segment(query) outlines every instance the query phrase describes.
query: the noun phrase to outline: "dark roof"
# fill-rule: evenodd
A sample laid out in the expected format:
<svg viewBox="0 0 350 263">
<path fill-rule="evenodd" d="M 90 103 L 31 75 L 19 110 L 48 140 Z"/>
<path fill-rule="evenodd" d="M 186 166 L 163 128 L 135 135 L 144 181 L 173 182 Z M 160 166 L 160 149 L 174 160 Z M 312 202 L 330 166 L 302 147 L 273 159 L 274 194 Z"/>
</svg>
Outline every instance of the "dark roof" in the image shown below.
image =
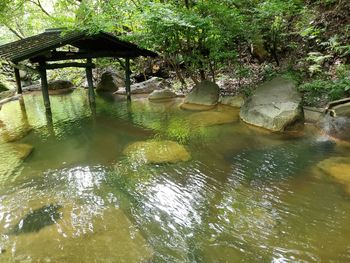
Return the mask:
<svg viewBox="0 0 350 263">
<path fill-rule="evenodd" d="M 127 54 L 131 57 L 145 56 L 149 56 L 153 57 L 158 55 L 157 54 L 148 50 L 140 48 L 136 45 L 129 42 L 123 41 L 111 34 L 103 32 L 93 35 L 89 35 L 84 32 L 75 31 L 71 32 L 65 32 L 61 30 L 48 30 L 43 33 L 7 44 L 0 46 L 0 57 L 7 60 L 17 63 L 26 59 L 32 58 L 68 44 L 78 48 L 87 52 L 114 52 L 117 54 Z"/>
</svg>

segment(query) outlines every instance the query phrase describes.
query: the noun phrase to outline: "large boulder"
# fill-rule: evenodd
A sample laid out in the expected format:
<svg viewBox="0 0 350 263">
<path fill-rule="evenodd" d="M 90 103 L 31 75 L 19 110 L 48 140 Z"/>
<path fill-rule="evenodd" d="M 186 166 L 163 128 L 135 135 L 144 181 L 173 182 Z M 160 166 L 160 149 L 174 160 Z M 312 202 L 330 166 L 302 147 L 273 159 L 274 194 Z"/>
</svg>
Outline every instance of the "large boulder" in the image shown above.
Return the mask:
<svg viewBox="0 0 350 263">
<path fill-rule="evenodd" d="M 191 158 L 190 154 L 185 147 L 181 145 L 176 142 L 167 140 L 162 141 L 154 140 L 149 140 L 147 141 L 141 141 L 133 143 L 126 147 L 124 154 L 128 156 L 131 160 L 141 164 L 153 164 L 172 163 L 176 163 L 182 161 L 187 161 Z"/>
<path fill-rule="evenodd" d="M 148 99 L 152 101 L 165 100 L 171 99 L 177 97 L 176 93 L 172 91 L 171 90 L 166 88 L 167 89 L 158 90 L 154 90 L 148 97 Z"/>
<path fill-rule="evenodd" d="M 216 84 L 212 82 L 205 80 L 194 86 L 190 93 L 185 96 L 184 102 L 181 106 L 182 109 L 197 110 L 207 110 L 212 108 L 216 106 L 218 102 L 219 98 L 219 86 Z"/>
<path fill-rule="evenodd" d="M 138 83 L 131 85 L 130 90 L 132 95 L 133 94 L 149 94 L 156 90 L 164 89 L 170 86 L 168 82 L 167 82 L 163 79 L 156 77 L 154 77 L 150 79 L 143 82 Z M 126 91 L 125 87 L 117 91 L 115 94 L 126 95 Z"/>
<path fill-rule="evenodd" d="M 123 77 L 119 74 L 115 72 L 111 71 L 106 71 L 101 75 L 101 79 L 98 83 L 96 89 L 98 91 L 109 92 L 113 92 L 117 91 L 120 87 L 124 86 L 125 84 Z"/>
<path fill-rule="evenodd" d="M 279 77 L 267 82 L 266 82 L 256 89 L 253 94 L 249 97 L 240 110 L 240 118 L 247 123 L 273 131 L 280 132 L 285 130 L 300 120 L 303 120 L 303 113 L 301 105 L 302 98 L 296 89 L 295 84 L 291 81 Z"/>
</svg>

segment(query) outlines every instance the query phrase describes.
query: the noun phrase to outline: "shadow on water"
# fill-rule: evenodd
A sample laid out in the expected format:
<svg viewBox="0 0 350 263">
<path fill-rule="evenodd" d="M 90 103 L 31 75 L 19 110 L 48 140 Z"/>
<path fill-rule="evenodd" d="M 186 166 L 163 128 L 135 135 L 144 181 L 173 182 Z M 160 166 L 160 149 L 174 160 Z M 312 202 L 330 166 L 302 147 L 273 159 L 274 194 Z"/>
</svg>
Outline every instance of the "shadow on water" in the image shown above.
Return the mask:
<svg viewBox="0 0 350 263">
<path fill-rule="evenodd" d="M 17 235 L 25 233 L 36 232 L 40 231 L 43 227 L 49 226 L 56 223 L 56 221 L 60 219 L 61 215 L 59 211 L 63 206 L 58 205 L 50 204 L 34 210 L 30 212 L 24 217 L 14 226 L 10 228 L 11 230 L 7 234 L 13 234 Z"/>
</svg>

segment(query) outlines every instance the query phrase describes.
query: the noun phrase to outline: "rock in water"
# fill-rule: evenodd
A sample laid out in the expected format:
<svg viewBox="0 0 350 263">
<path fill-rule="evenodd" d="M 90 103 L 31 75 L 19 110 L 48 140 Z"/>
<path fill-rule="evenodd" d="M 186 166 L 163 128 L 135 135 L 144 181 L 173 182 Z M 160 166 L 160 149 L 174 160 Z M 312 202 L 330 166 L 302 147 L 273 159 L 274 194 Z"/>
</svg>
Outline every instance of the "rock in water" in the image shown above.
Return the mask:
<svg viewBox="0 0 350 263">
<path fill-rule="evenodd" d="M 177 97 L 176 93 L 175 93 L 169 89 L 164 89 L 162 90 L 155 90 L 149 95 L 148 99 L 152 101 L 163 100 L 171 99 Z"/>
<path fill-rule="evenodd" d="M 147 94 L 151 93 L 156 90 L 160 90 L 165 88 L 169 86 L 169 83 L 163 79 L 155 77 L 152 78 L 143 82 L 138 83 L 131 85 L 130 90 L 132 95 L 133 94 Z M 121 89 L 114 93 L 117 94 L 123 95 L 127 94 L 125 88 L 121 88 Z"/>
<path fill-rule="evenodd" d="M 14 226 L 10 232 L 10 234 L 16 234 L 16 235 L 24 233 L 37 232 L 43 228 L 50 225 L 55 224 L 57 220 L 61 218 L 61 213 L 58 211 L 63 207 L 59 205 L 50 204 L 42 207 L 38 209 L 32 211 L 19 221 L 19 223 Z"/>
<path fill-rule="evenodd" d="M 33 149 L 34 149 L 32 145 L 27 144 L 11 143 L 13 144 L 9 144 L 10 148 L 9 150 L 14 153 L 15 156 L 22 160 L 24 160 L 32 153 Z"/>
<path fill-rule="evenodd" d="M 74 86 L 75 85 L 71 82 L 66 80 L 53 80 L 55 81 L 50 81 L 48 84 L 48 89 L 51 90 L 59 90 L 73 88 Z"/>
<path fill-rule="evenodd" d="M 219 86 L 216 84 L 212 82 L 206 80 L 194 86 L 194 88 L 190 91 L 191 92 L 185 96 L 184 102 L 181 106 L 182 109 L 197 110 L 207 110 L 212 108 L 216 106 L 218 102 L 219 98 Z"/>
<path fill-rule="evenodd" d="M 280 132 L 285 130 L 297 122 L 303 120 L 303 114 L 301 106 L 301 96 L 296 89 L 295 85 L 293 82 L 280 78 L 275 78 L 273 81 L 266 82 L 256 89 L 252 95 L 247 100 L 242 107 L 240 113 L 241 119 L 247 123 L 273 131 L 277 131 Z"/>
<path fill-rule="evenodd" d="M 122 78 L 123 77 L 118 76 L 118 74 L 114 72 L 110 71 L 106 71 L 101 75 L 101 79 L 97 85 L 97 86 L 96 90 L 99 91 L 110 92 L 114 92 L 118 90 L 120 86 L 121 87 L 125 85 L 125 84 Z"/>
<path fill-rule="evenodd" d="M 125 148 L 124 154 L 128 156 L 133 161 L 137 162 L 141 164 L 144 163 L 149 164 L 176 163 L 182 161 L 188 161 L 191 157 L 189 153 L 184 146 L 181 145 L 176 142 L 167 140 L 162 141 L 152 140 L 146 141 L 141 141 L 133 143 Z"/>
<path fill-rule="evenodd" d="M 226 105 L 233 107 L 240 108 L 244 103 L 244 97 L 242 95 L 239 95 L 235 96 L 225 96 L 220 98 L 220 103 Z"/>
</svg>

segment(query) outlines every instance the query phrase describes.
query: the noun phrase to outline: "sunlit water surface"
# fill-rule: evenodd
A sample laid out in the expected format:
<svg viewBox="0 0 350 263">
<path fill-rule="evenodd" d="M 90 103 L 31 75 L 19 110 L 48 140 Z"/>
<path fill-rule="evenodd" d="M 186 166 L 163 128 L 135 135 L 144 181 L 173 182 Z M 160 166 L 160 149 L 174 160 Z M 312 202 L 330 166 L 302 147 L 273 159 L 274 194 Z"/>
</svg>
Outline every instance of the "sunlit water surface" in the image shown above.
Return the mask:
<svg viewBox="0 0 350 263">
<path fill-rule="evenodd" d="M 51 96 L 52 120 L 44 114 L 41 94 L 26 95 L 23 102 L 17 101 L 5 104 L 0 112 L 0 248 L 0 262 L 350 262 L 350 197 L 343 187 L 317 169 L 317 162 L 329 157 L 349 155 L 348 150 L 338 146 L 306 128 L 303 133 L 292 136 L 272 134 L 249 127 L 239 121 L 237 109 L 222 106 L 216 109 L 237 116 L 234 123 L 206 127 L 193 125 L 189 120 L 192 113 L 178 109 L 181 99 L 160 103 L 151 103 L 143 98 L 134 98 L 130 105 L 122 97 L 102 96 L 97 98 L 96 112 L 90 109 L 85 91 L 77 90 L 73 94 L 62 96 Z M 176 141 L 184 145 L 192 156 L 191 161 L 164 165 L 143 165 L 124 156 L 123 149 L 130 143 L 150 139 L 164 139 Z M 10 148 L 17 143 L 33 145 L 34 151 L 23 162 Z M 4 141 L 17 138 L 23 139 L 9 143 Z"/>
</svg>

